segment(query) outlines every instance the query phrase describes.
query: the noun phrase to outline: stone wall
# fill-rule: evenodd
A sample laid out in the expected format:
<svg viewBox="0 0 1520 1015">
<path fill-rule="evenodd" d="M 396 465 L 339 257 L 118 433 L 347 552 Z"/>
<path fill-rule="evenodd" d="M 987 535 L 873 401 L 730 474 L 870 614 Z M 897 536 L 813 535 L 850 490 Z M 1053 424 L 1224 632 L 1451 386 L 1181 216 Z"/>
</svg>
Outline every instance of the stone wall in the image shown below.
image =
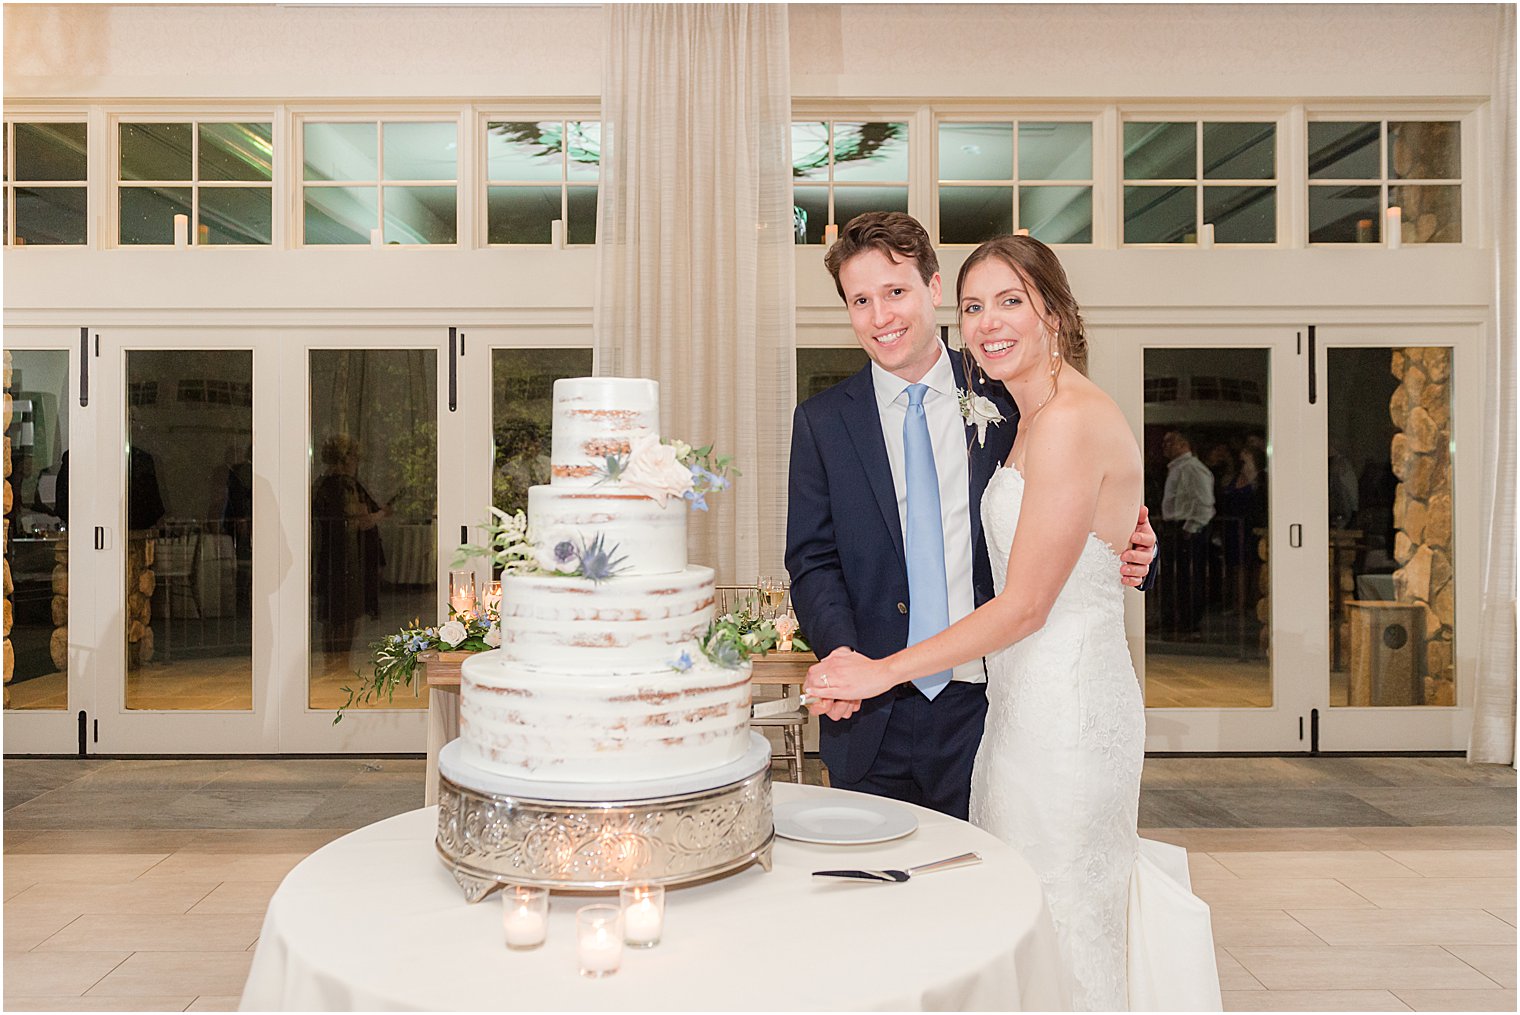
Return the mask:
<svg viewBox="0 0 1520 1015">
<path fill-rule="evenodd" d="M 1391 439 L 1391 464 L 1398 483 L 1394 505 L 1395 559 L 1399 566 L 1394 575 L 1396 600 L 1425 607 L 1425 704 L 1454 705 L 1453 638 L 1455 611 L 1452 553 L 1453 537 L 1450 389 L 1451 350 L 1444 348 L 1408 348 L 1393 350 L 1390 370 L 1401 383 L 1390 400 L 1390 415 L 1399 432 Z"/>
</svg>

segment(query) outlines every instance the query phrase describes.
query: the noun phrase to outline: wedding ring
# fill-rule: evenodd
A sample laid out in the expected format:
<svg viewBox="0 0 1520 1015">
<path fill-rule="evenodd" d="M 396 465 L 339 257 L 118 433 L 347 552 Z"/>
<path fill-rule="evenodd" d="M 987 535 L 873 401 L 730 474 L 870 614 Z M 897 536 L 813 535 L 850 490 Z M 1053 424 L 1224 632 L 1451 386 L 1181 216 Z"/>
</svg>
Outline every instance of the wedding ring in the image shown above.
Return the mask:
<svg viewBox="0 0 1520 1015">
<path fill-rule="evenodd" d="M 819 673 L 819 680 L 824 688 L 828 688 L 829 684 L 828 675 L 825 673 Z"/>
</svg>

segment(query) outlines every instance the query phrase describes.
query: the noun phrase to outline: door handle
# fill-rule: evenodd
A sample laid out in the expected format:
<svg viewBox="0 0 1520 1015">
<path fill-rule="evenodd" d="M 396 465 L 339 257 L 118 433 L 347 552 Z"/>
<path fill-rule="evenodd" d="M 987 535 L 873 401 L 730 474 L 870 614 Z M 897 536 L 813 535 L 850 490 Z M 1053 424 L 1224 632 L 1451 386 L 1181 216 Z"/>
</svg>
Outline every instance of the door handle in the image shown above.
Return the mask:
<svg viewBox="0 0 1520 1015">
<path fill-rule="evenodd" d="M 88 406 L 89 398 L 89 342 L 88 327 L 81 327 L 80 342 L 80 367 L 79 390 L 79 403 L 82 408 Z"/>
<path fill-rule="evenodd" d="M 448 398 L 448 407 L 450 412 L 457 412 L 457 376 L 459 339 L 457 327 L 449 327 Z"/>
<path fill-rule="evenodd" d="M 1302 545 L 1302 525 L 1298 523 L 1294 523 L 1289 525 L 1289 546 L 1292 548 L 1300 548 Z"/>
<path fill-rule="evenodd" d="M 1316 326 L 1311 324 L 1307 327 L 1308 339 L 1308 403 L 1314 405 L 1317 401 L 1317 368 L 1316 345 Z"/>
</svg>

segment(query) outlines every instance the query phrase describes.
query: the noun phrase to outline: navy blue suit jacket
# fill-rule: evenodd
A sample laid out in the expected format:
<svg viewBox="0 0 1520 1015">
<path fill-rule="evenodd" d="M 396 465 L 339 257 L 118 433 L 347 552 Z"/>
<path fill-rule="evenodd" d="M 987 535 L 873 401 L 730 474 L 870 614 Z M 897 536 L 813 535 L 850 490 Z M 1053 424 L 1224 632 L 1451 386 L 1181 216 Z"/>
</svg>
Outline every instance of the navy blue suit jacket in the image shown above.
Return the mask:
<svg viewBox="0 0 1520 1015">
<path fill-rule="evenodd" d="M 907 645 L 909 596 L 904 545 L 891 469 L 882 432 L 870 364 L 853 376 L 799 405 L 794 414 L 790 467 L 786 564 L 791 580 L 791 596 L 801 627 L 819 659 L 843 645 L 877 659 L 901 650 Z M 988 428 L 985 446 L 977 445 L 975 428 L 967 426 L 970 525 L 975 603 L 979 606 L 994 596 L 992 575 L 980 513 L 981 497 L 992 474 L 1011 451 L 1018 420 L 1017 408 L 1000 383 L 977 384 L 977 392 L 995 401 L 1006 421 Z M 889 693 L 867 700 L 851 719 L 820 723 L 820 750 L 826 766 L 843 782 L 863 778 L 880 747 L 895 696 Z M 957 386 L 966 388 L 960 353 L 950 353 Z"/>
</svg>

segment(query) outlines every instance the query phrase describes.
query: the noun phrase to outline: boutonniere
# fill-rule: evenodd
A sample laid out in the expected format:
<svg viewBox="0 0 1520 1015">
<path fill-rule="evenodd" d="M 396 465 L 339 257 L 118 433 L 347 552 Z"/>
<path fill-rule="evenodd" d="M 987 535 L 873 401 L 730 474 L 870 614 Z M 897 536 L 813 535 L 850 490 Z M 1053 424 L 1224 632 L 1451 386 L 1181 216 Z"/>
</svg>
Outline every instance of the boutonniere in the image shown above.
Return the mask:
<svg viewBox="0 0 1520 1015">
<path fill-rule="evenodd" d="M 1001 424 L 1005 418 L 993 401 L 983 395 L 974 395 L 965 390 L 957 389 L 957 396 L 960 412 L 967 426 L 976 426 L 978 445 L 985 447 L 985 438 L 987 426 Z"/>
</svg>

